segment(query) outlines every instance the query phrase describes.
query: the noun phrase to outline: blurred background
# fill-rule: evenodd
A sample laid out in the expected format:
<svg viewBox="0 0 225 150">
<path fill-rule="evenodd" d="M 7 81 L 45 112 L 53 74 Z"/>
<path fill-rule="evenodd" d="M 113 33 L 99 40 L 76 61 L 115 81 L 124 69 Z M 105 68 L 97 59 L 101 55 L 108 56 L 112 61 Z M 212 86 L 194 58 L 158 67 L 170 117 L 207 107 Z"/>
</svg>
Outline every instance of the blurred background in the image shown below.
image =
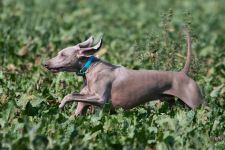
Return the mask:
<svg viewBox="0 0 225 150">
<path fill-rule="evenodd" d="M 224 24 L 225 14 L 225 0 L 126 0 L 122 1 L 116 0 L 111 1 L 101 0 L 19 0 L 0 0 L 0 141 L 0 149 L 72 149 L 76 148 L 101 149 L 129 148 L 140 149 L 191 148 L 195 149 L 202 148 L 224 148 L 225 100 L 225 84 L 224 80 L 225 72 L 225 28 Z M 185 39 L 182 27 L 189 28 L 192 38 L 193 57 L 190 76 L 197 80 L 209 106 L 193 111 L 178 104 L 171 109 L 166 103 L 152 103 L 141 106 L 129 111 L 119 110 L 119 115 L 110 115 L 103 110 L 97 109 L 96 113 L 74 119 L 71 115 L 76 106 L 76 102 L 66 106 L 63 111 L 58 109 L 58 103 L 65 95 L 74 91 L 78 91 L 83 80 L 69 73 L 54 74 L 45 70 L 41 65 L 45 60 L 57 54 L 59 50 L 68 46 L 74 45 L 84 40 L 91 35 L 103 33 L 103 45 L 100 52 L 101 58 L 111 63 L 123 65 L 132 69 L 155 69 L 179 71 L 183 67 L 186 58 Z"/>
</svg>

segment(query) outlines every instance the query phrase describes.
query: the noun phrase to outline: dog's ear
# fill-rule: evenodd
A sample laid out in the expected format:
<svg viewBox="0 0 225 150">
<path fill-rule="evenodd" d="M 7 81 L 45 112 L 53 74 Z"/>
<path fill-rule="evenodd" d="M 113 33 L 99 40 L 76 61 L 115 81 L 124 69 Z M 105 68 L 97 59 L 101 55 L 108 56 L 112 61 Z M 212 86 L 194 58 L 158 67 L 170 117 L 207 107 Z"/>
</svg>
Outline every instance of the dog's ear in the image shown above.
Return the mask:
<svg viewBox="0 0 225 150">
<path fill-rule="evenodd" d="M 83 42 L 78 44 L 80 48 L 85 48 L 89 47 L 93 44 L 93 40 L 94 41 L 92 36 L 90 36 L 87 40 Z"/>
<path fill-rule="evenodd" d="M 93 55 L 95 53 L 101 48 L 102 44 L 102 38 L 100 38 L 97 43 L 93 46 L 85 48 L 83 48 L 81 47 L 79 51 L 79 55 L 82 56 L 86 56 Z"/>
</svg>

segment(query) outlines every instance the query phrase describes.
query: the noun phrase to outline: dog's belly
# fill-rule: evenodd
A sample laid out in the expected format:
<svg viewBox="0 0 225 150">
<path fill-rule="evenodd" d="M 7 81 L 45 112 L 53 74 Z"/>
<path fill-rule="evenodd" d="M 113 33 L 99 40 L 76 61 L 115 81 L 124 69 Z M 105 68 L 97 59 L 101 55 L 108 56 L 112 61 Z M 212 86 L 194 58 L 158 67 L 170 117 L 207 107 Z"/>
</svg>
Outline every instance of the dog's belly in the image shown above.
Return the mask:
<svg viewBox="0 0 225 150">
<path fill-rule="evenodd" d="M 111 101 L 112 99 L 112 104 L 114 108 L 120 108 L 120 107 L 125 109 L 129 109 L 145 103 L 145 102 L 149 102 L 147 101 L 158 99 L 162 97 L 161 94 L 148 95 L 134 96 L 130 94 L 129 96 L 122 94 L 120 95 L 113 95 Z"/>
<path fill-rule="evenodd" d="M 154 100 L 162 97 L 163 92 L 171 87 L 172 82 L 171 81 L 173 80 L 168 80 L 168 73 L 167 76 L 167 80 L 162 76 L 162 72 L 160 72 L 161 76 L 161 77 L 157 76 L 157 72 L 151 72 L 147 71 L 143 73 L 144 72 L 138 71 L 132 71 L 132 73 L 130 76 L 130 72 L 125 72 L 122 77 L 116 80 L 112 85 L 111 97 L 112 105 L 117 108 L 117 107 L 128 108 L 126 109 L 132 108 L 139 105 L 151 100 Z"/>
</svg>

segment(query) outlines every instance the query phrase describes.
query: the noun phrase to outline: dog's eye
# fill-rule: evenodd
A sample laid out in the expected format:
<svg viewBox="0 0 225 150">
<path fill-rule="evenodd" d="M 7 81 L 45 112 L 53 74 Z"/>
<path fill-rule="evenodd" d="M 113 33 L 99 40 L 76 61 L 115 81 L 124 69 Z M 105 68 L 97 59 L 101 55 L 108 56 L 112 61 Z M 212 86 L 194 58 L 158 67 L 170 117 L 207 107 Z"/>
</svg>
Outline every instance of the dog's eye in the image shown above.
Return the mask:
<svg viewBox="0 0 225 150">
<path fill-rule="evenodd" d="M 60 56 L 63 57 L 66 55 L 63 53 L 61 53 Z"/>
</svg>

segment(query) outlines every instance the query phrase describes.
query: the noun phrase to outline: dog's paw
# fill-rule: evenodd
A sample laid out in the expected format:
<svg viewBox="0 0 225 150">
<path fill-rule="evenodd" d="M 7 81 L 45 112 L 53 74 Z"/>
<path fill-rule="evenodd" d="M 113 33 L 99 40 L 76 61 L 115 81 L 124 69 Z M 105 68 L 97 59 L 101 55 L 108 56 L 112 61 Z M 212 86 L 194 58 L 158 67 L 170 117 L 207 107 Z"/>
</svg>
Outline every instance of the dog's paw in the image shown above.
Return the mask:
<svg viewBox="0 0 225 150">
<path fill-rule="evenodd" d="M 66 103 L 71 100 L 71 94 L 67 94 L 69 95 L 66 95 L 60 103 L 59 108 L 63 108 Z"/>
<path fill-rule="evenodd" d="M 72 111 L 71 116 L 76 117 L 80 116 L 82 114 L 80 113 L 73 112 Z"/>
<path fill-rule="evenodd" d="M 64 105 L 65 105 L 62 101 L 59 106 L 60 109 L 64 107 Z"/>
<path fill-rule="evenodd" d="M 79 111 L 75 110 L 75 111 L 71 113 L 71 116 L 78 117 L 83 115 L 85 114 L 81 111 Z"/>
<path fill-rule="evenodd" d="M 87 111 L 89 112 L 87 113 L 94 114 L 95 110 L 95 107 L 92 105 L 89 106 Z"/>
</svg>

